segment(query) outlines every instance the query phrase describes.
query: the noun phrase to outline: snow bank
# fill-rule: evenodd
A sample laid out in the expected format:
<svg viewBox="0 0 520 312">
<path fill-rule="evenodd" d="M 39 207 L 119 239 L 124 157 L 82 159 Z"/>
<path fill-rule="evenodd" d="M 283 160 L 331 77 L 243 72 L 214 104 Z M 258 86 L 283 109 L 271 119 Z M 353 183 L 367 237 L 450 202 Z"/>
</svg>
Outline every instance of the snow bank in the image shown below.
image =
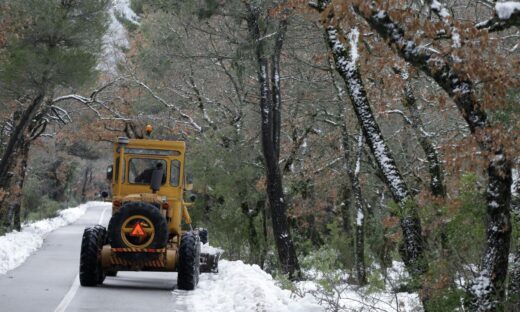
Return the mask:
<svg viewBox="0 0 520 312">
<path fill-rule="evenodd" d="M 201 248 L 200 252 L 212 255 L 221 254 L 225 251 L 224 250 L 217 247 L 210 246 L 208 243 L 204 244 L 201 243 Z"/>
<path fill-rule="evenodd" d="M 90 202 L 74 208 L 70 208 L 60 211 L 58 217 L 43 220 L 23 225 L 21 232 L 14 231 L 0 237 L 0 274 L 4 274 L 8 271 L 20 266 L 29 256 L 41 247 L 45 238 L 49 233 L 58 228 L 74 222 L 82 216 L 90 206 L 101 204 L 98 202 Z"/>
<path fill-rule="evenodd" d="M 221 260 L 219 263 L 219 274 L 201 274 L 198 286 L 194 291 L 185 292 L 187 291 L 174 290 L 175 293 L 182 292 L 186 294 L 185 301 L 189 311 L 238 312 L 244 311 L 271 312 L 300 311 L 298 312 L 325 311 L 309 296 L 302 299 L 293 296 L 290 291 L 282 289 L 276 285 L 276 281 L 267 273 L 261 270 L 259 266 L 245 264 L 241 261 L 231 261 Z"/>
</svg>

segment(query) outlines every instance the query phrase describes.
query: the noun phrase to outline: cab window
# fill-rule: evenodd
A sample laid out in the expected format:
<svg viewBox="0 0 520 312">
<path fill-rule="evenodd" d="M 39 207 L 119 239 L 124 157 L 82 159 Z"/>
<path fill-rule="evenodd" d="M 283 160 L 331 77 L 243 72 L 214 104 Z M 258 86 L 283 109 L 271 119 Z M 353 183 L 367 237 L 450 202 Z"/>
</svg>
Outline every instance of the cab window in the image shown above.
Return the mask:
<svg viewBox="0 0 520 312">
<path fill-rule="evenodd" d="M 155 159 L 137 158 L 132 158 L 129 162 L 129 183 L 134 184 L 150 184 L 151 182 L 152 174 L 155 169 L 162 166 L 163 170 L 163 174 L 162 185 L 166 182 L 166 160 Z"/>
<path fill-rule="evenodd" d="M 170 183 L 173 186 L 179 186 L 180 174 L 180 161 L 178 160 L 173 160 L 171 163 Z"/>
</svg>

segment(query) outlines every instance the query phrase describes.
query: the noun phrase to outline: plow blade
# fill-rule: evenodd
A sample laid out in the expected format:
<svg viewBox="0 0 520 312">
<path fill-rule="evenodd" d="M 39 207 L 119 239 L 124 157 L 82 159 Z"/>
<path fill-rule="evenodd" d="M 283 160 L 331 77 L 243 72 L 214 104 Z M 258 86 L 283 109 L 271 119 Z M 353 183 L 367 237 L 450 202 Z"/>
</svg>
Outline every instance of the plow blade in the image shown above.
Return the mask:
<svg viewBox="0 0 520 312">
<path fill-rule="evenodd" d="M 221 252 L 208 253 L 202 252 L 201 251 L 200 258 L 200 272 L 203 273 L 218 273 L 218 262 L 220 258 L 221 254 Z"/>
</svg>

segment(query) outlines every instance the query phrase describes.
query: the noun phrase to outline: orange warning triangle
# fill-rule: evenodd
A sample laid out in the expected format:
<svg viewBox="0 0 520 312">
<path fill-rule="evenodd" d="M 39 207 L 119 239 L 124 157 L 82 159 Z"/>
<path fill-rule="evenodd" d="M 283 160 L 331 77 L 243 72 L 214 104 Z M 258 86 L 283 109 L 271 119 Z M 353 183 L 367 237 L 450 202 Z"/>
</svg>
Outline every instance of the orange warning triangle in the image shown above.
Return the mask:
<svg viewBox="0 0 520 312">
<path fill-rule="evenodd" d="M 143 230 L 141 226 L 141 224 L 140 222 L 136 224 L 136 225 L 130 234 L 132 236 L 145 236 L 145 232 Z"/>
</svg>

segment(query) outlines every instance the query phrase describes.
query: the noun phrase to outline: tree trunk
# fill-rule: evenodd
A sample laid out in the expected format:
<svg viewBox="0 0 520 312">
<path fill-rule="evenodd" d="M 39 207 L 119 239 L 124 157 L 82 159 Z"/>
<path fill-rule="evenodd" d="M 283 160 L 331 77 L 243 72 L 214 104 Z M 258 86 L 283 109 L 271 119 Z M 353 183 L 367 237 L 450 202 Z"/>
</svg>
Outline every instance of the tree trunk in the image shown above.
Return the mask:
<svg viewBox="0 0 520 312">
<path fill-rule="evenodd" d="M 17 121 L 17 123 L 10 135 L 7 145 L 1 157 L 0 164 L 0 189 L 8 186 L 8 180 L 10 163 L 14 161 L 12 156 L 20 145 L 20 141 L 22 138 L 26 129 L 28 128 L 31 123 L 33 118 L 36 114 L 44 98 L 44 94 L 38 94 L 33 100 L 31 104 L 25 109 Z"/>
<path fill-rule="evenodd" d="M 27 164 L 29 152 L 29 144 L 26 142 L 20 142 L 21 146 L 16 154 L 16 159 L 12 166 L 14 175 L 11 180 L 11 183 L 7 189 L 8 190 L 8 194 L 0 206 L 0 210 L 2 213 L 3 226 L 7 231 L 12 230 L 21 231 L 21 205 L 23 193 L 23 186 L 25 181 Z M 23 138 L 19 140 L 23 141 Z"/>
<path fill-rule="evenodd" d="M 512 311 L 515 310 L 520 310 L 520 241 L 517 237 L 517 241 L 513 243 L 514 249 L 512 252 L 512 262 L 510 266 L 508 290 L 508 309 Z M 520 179 L 518 167 L 520 159 L 516 159 L 514 163 L 514 168 L 512 171 L 512 184 L 511 191 L 512 195 L 511 204 L 511 209 L 513 216 L 514 225 L 518 231 L 520 224 Z"/>
<path fill-rule="evenodd" d="M 265 54 L 264 41 L 266 40 L 261 40 L 259 23 L 260 13 L 258 8 L 254 7 L 245 2 L 249 15 L 247 21 L 252 41 L 256 44 L 256 58 L 258 66 L 258 78 L 260 90 L 261 128 L 262 149 L 266 171 L 268 203 L 271 211 L 275 244 L 278 252 L 278 256 L 283 272 L 287 273 L 291 279 L 299 277 L 300 270 L 293 241 L 291 235 L 286 210 L 285 196 L 283 192 L 282 175 L 278 164 L 280 119 L 276 116 L 275 109 L 275 105 L 279 106 L 276 110 L 280 111 L 281 99 L 279 84 L 272 89 L 269 83 L 268 63 L 268 59 Z M 280 74 L 278 65 L 273 64 L 272 71 L 272 81 L 279 81 Z M 284 23 L 280 22 L 276 41 L 283 41 Z M 275 60 L 279 59 L 280 50 L 273 52 L 278 55 L 271 58 Z M 277 98 L 276 103 L 272 101 Z M 278 48 L 281 49 L 281 43 Z M 274 145 L 276 141 L 278 146 Z"/>
<path fill-rule="evenodd" d="M 487 243 L 485 251 L 481 261 L 481 269 L 480 274 L 473 283 L 470 289 L 471 299 L 468 305 L 472 311 L 496 311 L 503 303 L 502 299 L 505 295 L 505 287 L 504 283 L 507 276 L 509 249 L 511 234 L 510 212 L 509 210 L 511 198 L 511 163 L 501 154 L 497 154 L 492 161 L 488 169 L 489 182 L 487 192 L 487 213 L 488 217 L 487 234 Z"/>
<path fill-rule="evenodd" d="M 355 250 L 356 250 L 355 258 L 357 277 L 358 283 L 363 286 L 367 283 L 364 251 L 365 247 L 364 240 L 364 231 L 365 225 L 366 205 L 361 191 L 361 187 L 359 179 L 360 165 L 363 150 L 363 134 L 361 133 L 358 140 L 356 160 L 356 165 L 353 172 L 350 165 L 348 169 L 354 195 L 354 199 L 356 211 L 356 230 L 355 234 L 356 246 Z"/>
<path fill-rule="evenodd" d="M 418 47 L 415 41 L 408 36 L 400 25 L 393 21 L 387 12 L 377 7 L 372 3 L 361 9 L 360 3 L 356 1 L 352 5 L 359 15 L 364 18 L 373 29 L 405 60 L 435 80 L 454 101 L 480 146 L 489 155 L 488 172 L 488 181 L 487 212 L 488 216 L 487 233 L 487 246 L 482 256 L 480 277 L 475 280 L 469 292 L 471 298 L 469 308 L 481 311 L 496 311 L 499 307 L 499 303 L 504 301 L 504 286 L 507 268 L 510 245 L 511 228 L 510 223 L 511 177 L 511 161 L 503 150 L 499 141 L 489 129 L 489 124 L 486 113 L 482 110 L 474 89 L 474 83 L 468 79 L 452 64 L 441 56 L 434 54 L 430 50 Z M 490 284 L 482 291 L 485 282 Z"/>
<path fill-rule="evenodd" d="M 91 179 L 92 172 L 92 168 L 90 163 L 89 163 L 86 168 L 84 174 L 81 192 L 81 200 L 82 202 L 86 202 L 87 198 L 87 189 Z"/>
<path fill-rule="evenodd" d="M 409 110 L 411 122 L 410 124 L 427 159 L 430 177 L 430 190 L 433 196 L 445 197 L 446 193 L 444 182 L 444 173 L 438 152 L 433 142 L 431 141 L 430 136 L 425 130 L 414 93 L 412 84 L 408 72 L 404 71 L 400 76 L 405 80 L 404 99 L 404 106 Z"/>
<path fill-rule="evenodd" d="M 255 223 L 255 219 L 259 213 L 259 205 L 263 203 L 257 203 L 257 206 L 254 208 L 252 210 L 247 202 L 243 202 L 241 205 L 242 211 L 248 220 L 248 240 L 250 252 L 249 259 L 250 263 L 260 264 L 261 257 L 260 252 L 261 254 L 261 249 L 258 234 L 256 230 Z"/>
<path fill-rule="evenodd" d="M 334 24 L 334 14 L 331 7 L 327 12 L 327 18 L 322 19 L 327 41 L 333 53 L 337 71 L 345 82 L 355 112 L 364 134 L 366 140 L 375 158 L 379 168 L 383 174 L 387 185 L 394 199 L 400 206 L 401 220 L 400 224 L 403 234 L 403 244 L 400 250 L 404 262 L 412 274 L 426 272 L 427 265 L 423 257 L 424 243 L 421 231 L 421 226 L 416 207 L 413 203 L 406 184 L 398 169 L 371 110 L 364 86 L 355 60 L 345 48 L 343 43 L 339 38 L 339 30 Z M 351 48 L 356 49 L 357 42 L 351 42 Z M 321 10 L 326 9 L 322 6 Z"/>
<path fill-rule="evenodd" d="M 39 94 L 33 100 L 30 105 L 26 109 L 13 119 L 17 123 L 10 135 L 9 139 L 1 157 L 0 164 L 0 194 L 4 194 L 0 198 L 0 231 L 7 231 L 20 228 L 20 213 L 23 183 L 24 183 L 27 158 L 30 141 L 24 137 L 44 99 L 44 94 Z"/>
<path fill-rule="evenodd" d="M 351 199 L 352 194 L 351 193 L 351 186 L 346 181 L 340 185 L 340 193 L 339 202 L 340 210 L 342 221 L 342 228 L 344 233 L 351 236 L 352 231 L 350 211 Z"/>
</svg>

